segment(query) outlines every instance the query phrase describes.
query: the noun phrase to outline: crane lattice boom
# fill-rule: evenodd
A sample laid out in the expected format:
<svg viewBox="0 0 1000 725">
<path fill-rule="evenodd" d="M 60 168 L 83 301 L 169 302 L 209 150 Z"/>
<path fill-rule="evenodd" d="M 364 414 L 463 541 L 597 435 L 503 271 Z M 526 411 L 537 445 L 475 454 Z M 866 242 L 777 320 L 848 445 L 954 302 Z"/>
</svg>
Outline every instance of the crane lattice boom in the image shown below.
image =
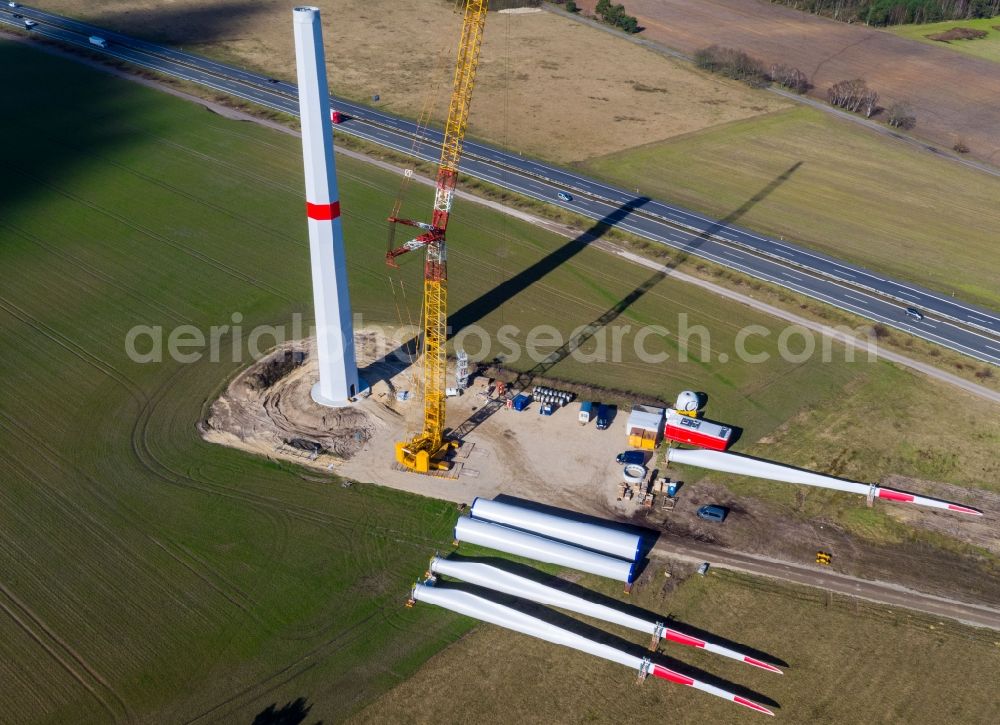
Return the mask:
<svg viewBox="0 0 1000 725">
<path fill-rule="evenodd" d="M 424 431 L 412 440 L 396 443 L 396 460 L 409 469 L 421 472 L 449 467 L 442 458 L 455 443 L 444 440 L 445 410 L 447 319 L 447 265 L 445 234 L 453 200 L 463 142 L 466 130 L 486 18 L 488 0 L 466 0 L 462 32 L 437 177 L 433 214 L 431 224 L 393 217 L 389 221 L 423 229 L 422 234 L 387 253 L 387 262 L 394 267 L 396 256 L 426 246 L 423 301 L 424 399 Z"/>
</svg>

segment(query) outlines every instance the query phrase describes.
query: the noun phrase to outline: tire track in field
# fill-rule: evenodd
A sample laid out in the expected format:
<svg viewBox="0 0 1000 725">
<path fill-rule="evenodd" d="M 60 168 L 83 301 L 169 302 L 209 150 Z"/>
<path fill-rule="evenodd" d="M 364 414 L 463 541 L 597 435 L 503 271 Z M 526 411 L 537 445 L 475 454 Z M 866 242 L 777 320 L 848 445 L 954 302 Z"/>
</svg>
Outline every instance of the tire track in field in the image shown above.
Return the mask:
<svg viewBox="0 0 1000 725">
<path fill-rule="evenodd" d="M 240 597 L 235 596 L 218 585 L 211 578 L 191 564 L 183 557 L 173 551 L 166 545 L 155 537 L 150 537 L 151 541 L 166 553 L 179 564 L 186 569 L 234 606 L 243 611 L 246 615 L 260 625 L 262 621 L 255 611 L 255 602 L 244 594 Z M 200 562 L 204 569 L 211 571 L 204 563 Z M 230 583 L 229 586 L 235 588 Z M 244 599 L 249 601 L 240 601 Z"/>
<path fill-rule="evenodd" d="M 76 357 L 99 371 L 126 389 L 130 394 L 132 398 L 139 406 L 139 413 L 136 419 L 141 419 L 144 411 L 149 410 L 149 399 L 134 382 L 115 368 L 94 355 L 57 331 L 53 330 L 36 318 L 7 299 L 0 297 L 0 309 L 4 309 L 13 316 L 31 327 L 39 334 L 68 351 Z M 281 540 L 287 540 L 287 526 L 281 529 L 285 534 Z"/>
<path fill-rule="evenodd" d="M 362 628 L 381 613 L 377 610 L 370 613 L 329 639 L 273 672 L 198 714 L 184 721 L 185 725 L 191 725 L 212 716 L 214 721 L 226 721 L 225 715 L 267 694 L 289 682 L 319 664 L 322 660 L 356 641 L 365 632 Z M 224 713 L 217 712 L 228 707 Z M 276 682 L 286 674 L 289 676 Z"/>
<path fill-rule="evenodd" d="M 341 524 L 354 525 L 355 519 L 288 502 L 275 497 L 254 494 L 234 487 L 207 481 L 199 481 L 164 464 L 153 453 L 148 440 L 148 427 L 150 419 L 183 368 L 179 366 L 150 398 L 133 381 L 111 365 L 45 324 L 6 298 L 0 296 L 0 308 L 31 327 L 42 336 L 66 350 L 82 361 L 93 367 L 126 389 L 140 406 L 132 431 L 132 448 L 137 460 L 148 470 L 165 482 L 185 485 L 207 493 L 239 499 L 263 509 L 275 510 L 314 524 Z M 397 536 L 400 543 L 412 546 L 434 546 L 436 541 L 374 523 L 364 528 L 366 533 L 380 532 L 381 536 Z"/>
<path fill-rule="evenodd" d="M 27 448 L 33 447 L 46 453 L 46 463 L 68 478 L 79 477 L 88 485 L 86 490 L 98 500 L 103 510 L 111 512 L 120 517 L 121 522 L 137 531 L 148 541 L 160 544 L 146 529 L 142 516 L 119 499 L 109 496 L 93 477 L 72 463 L 59 451 L 42 439 L 36 437 L 15 419 L 0 410 L 0 430 L 6 430 L 8 435 Z M 135 562 L 135 571 L 143 576 L 165 596 L 171 597 L 176 594 L 176 586 L 149 557 L 139 553 L 115 531 L 108 527 L 104 521 L 57 488 L 51 488 L 52 495 L 65 502 L 63 508 L 72 519 L 82 524 L 95 538 L 111 545 L 113 551 L 121 555 L 123 560 Z M 24 469 L 23 474 L 37 480 L 40 488 L 48 483 L 32 469 Z M 176 541 L 166 538 L 172 545 L 181 547 Z M 237 589 L 241 595 L 246 596 L 242 591 Z"/>
<path fill-rule="evenodd" d="M 189 192 L 180 187 L 106 157 L 99 157 L 102 163 L 119 169 L 154 186 L 161 188 L 196 204 L 202 206 L 243 225 L 249 226 L 259 231 L 281 239 L 287 243 L 308 248 L 308 243 L 300 236 L 289 235 L 285 231 L 267 226 L 231 209 Z"/>
<path fill-rule="evenodd" d="M 289 303 L 294 301 L 279 289 L 212 256 L 195 248 L 164 236 L 153 230 L 130 219 L 58 186 L 27 171 L 21 169 L 20 174 L 32 179 L 36 183 L 49 189 L 55 193 L 73 201 L 117 222 L 122 225 L 147 237 L 179 251 L 202 262 L 206 263 L 229 276 L 240 280 Z"/>
<path fill-rule="evenodd" d="M 161 313 L 177 322 L 192 323 L 192 319 L 182 315 L 175 310 L 160 303 L 155 299 L 120 282 L 112 276 L 77 257 L 59 249 L 51 245 L 28 231 L 0 219 L 0 229 L 4 229 L 41 248 L 56 257 L 72 265 L 74 271 L 83 270 L 102 282 L 123 292 L 127 297 L 140 302 Z"/>
<path fill-rule="evenodd" d="M 47 626 L 41 618 L 19 599 L 4 584 L 0 582 L 0 592 L 8 601 L 0 600 L 0 607 L 18 626 L 22 631 L 44 649 L 46 653 L 91 694 L 96 701 L 116 720 L 134 721 L 134 717 L 129 707 L 121 697 L 93 667 L 66 642 Z M 109 704 L 108 699 L 112 700 L 116 707 Z M 75 666 L 68 660 L 75 662 Z"/>
<path fill-rule="evenodd" d="M 300 202 L 304 194 L 304 189 L 298 186 L 294 186 L 280 182 L 270 177 L 248 171 L 245 167 L 194 149 L 172 140 L 166 138 L 154 136 L 155 142 L 181 151 L 200 160 L 205 161 L 233 172 L 244 177 L 255 181 L 264 186 L 286 192 Z"/>
<path fill-rule="evenodd" d="M 121 595 L 122 602 L 128 599 L 120 587 L 115 586 L 115 579 L 107 580 L 102 576 L 114 555 L 121 574 L 120 581 L 134 582 L 141 578 L 146 584 L 154 602 L 162 601 L 157 597 L 175 598 L 178 588 L 147 558 L 137 553 L 134 547 L 109 530 L 86 509 L 72 503 L 63 493 L 53 494 L 51 489 L 41 492 L 47 488 L 45 479 L 26 466 L 14 466 L 10 458 L 4 467 L 27 482 L 32 480 L 36 483 L 35 490 L 40 491 L 46 506 L 65 515 L 80 530 L 78 535 L 87 534 L 111 551 L 103 554 L 106 558 L 94 566 L 101 575 L 93 578 L 94 582 L 101 581 L 106 589 Z M 142 602 L 133 600 L 137 609 L 147 616 L 154 616 L 157 609 L 141 607 Z M 15 544 L 11 544 L 22 553 L 17 559 L 21 563 L 32 561 L 30 554 Z M 196 607 L 190 607 L 191 613 L 209 621 Z M 54 548 L 61 550 L 64 546 L 60 540 Z M 135 526 L 134 522 L 125 519 L 126 525 Z M 0 542 L 5 536 L 0 531 Z M 142 532 L 143 536 L 149 538 L 147 533 Z M 82 572 L 83 567 L 77 565 Z M 26 516 L 25 521 L 31 522 Z"/>
</svg>

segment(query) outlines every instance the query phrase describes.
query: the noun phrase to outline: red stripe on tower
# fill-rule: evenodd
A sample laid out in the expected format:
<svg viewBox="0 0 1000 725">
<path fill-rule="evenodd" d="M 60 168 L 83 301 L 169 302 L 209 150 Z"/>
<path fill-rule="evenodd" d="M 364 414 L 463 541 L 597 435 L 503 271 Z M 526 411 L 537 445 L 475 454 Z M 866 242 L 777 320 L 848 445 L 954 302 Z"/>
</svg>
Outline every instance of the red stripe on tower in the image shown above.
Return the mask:
<svg viewBox="0 0 1000 725">
<path fill-rule="evenodd" d="M 312 219 L 322 221 L 329 221 L 340 217 L 340 205 L 338 200 L 328 204 L 315 204 L 306 201 L 307 216 Z"/>
</svg>

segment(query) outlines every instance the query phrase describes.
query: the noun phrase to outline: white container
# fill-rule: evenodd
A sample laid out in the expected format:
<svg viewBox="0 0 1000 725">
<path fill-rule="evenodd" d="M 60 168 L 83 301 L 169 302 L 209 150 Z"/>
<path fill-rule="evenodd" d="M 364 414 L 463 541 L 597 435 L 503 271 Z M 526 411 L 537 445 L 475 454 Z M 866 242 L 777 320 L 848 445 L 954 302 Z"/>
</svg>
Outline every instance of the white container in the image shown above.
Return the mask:
<svg viewBox="0 0 1000 725">
<path fill-rule="evenodd" d="M 609 554 L 633 561 L 638 557 L 642 541 L 639 535 L 592 523 L 588 523 L 511 504 L 484 499 L 476 497 L 469 512 L 475 518 L 490 521 Z"/>
<path fill-rule="evenodd" d="M 496 524 L 468 517 L 462 517 L 457 520 L 454 535 L 456 540 L 494 549 L 518 556 L 571 568 L 631 584 L 634 573 L 634 563 L 626 561 Z"/>
</svg>

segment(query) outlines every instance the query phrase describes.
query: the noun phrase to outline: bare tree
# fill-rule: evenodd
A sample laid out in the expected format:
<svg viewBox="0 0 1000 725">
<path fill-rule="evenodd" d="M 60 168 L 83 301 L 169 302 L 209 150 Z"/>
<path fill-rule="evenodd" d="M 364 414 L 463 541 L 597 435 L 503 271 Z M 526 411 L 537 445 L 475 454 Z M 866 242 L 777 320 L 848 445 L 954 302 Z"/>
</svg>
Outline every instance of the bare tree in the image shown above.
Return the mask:
<svg viewBox="0 0 1000 725">
<path fill-rule="evenodd" d="M 800 69 L 780 64 L 772 64 L 770 71 L 770 76 L 771 80 L 788 89 L 801 94 L 808 90 L 810 85 L 805 74 Z"/>
<path fill-rule="evenodd" d="M 870 89 L 866 89 L 862 96 L 862 109 L 866 118 L 871 118 L 878 110 L 878 103 L 879 95 L 877 91 Z"/>
<path fill-rule="evenodd" d="M 879 97 L 877 92 L 868 88 L 863 79 L 854 79 L 841 81 L 833 85 L 828 91 L 828 101 L 833 105 L 857 113 L 863 113 L 870 118 L 878 109 L 877 103 Z"/>
<path fill-rule="evenodd" d="M 887 121 L 888 125 L 896 128 L 911 129 L 916 125 L 916 118 L 912 111 L 912 107 L 906 102 L 895 102 L 888 108 Z"/>
</svg>

